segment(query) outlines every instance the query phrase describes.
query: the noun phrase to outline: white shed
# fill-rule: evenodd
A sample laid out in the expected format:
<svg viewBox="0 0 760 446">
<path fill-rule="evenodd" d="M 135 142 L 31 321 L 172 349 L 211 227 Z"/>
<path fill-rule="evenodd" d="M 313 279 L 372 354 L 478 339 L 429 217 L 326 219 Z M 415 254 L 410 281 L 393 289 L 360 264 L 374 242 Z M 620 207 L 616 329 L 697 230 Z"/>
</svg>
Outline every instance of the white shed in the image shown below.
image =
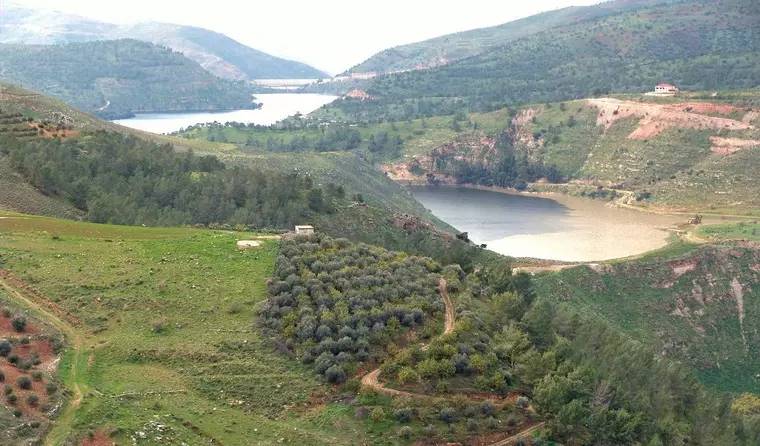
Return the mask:
<svg viewBox="0 0 760 446">
<path fill-rule="evenodd" d="M 315 233 L 313 226 L 307 225 L 297 225 L 299 226 L 295 226 L 295 233 L 298 234 L 302 234 L 306 235 Z"/>
</svg>

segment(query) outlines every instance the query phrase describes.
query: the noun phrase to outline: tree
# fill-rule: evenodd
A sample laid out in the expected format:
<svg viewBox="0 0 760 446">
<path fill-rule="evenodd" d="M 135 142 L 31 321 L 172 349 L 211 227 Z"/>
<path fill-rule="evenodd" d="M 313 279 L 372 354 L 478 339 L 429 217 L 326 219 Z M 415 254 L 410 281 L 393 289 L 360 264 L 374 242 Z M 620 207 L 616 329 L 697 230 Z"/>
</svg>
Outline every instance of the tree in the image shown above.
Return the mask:
<svg viewBox="0 0 760 446">
<path fill-rule="evenodd" d="M 28 390 L 32 388 L 32 380 L 27 376 L 22 376 L 17 379 L 17 384 L 21 389 Z"/>
<path fill-rule="evenodd" d="M 7 357 L 10 353 L 12 349 L 12 344 L 6 339 L 0 339 L 0 356 L 5 357 Z"/>
<path fill-rule="evenodd" d="M 15 331 L 20 332 L 24 332 L 25 330 L 26 325 L 27 321 L 24 317 L 17 317 L 12 320 L 12 325 Z"/>
<path fill-rule="evenodd" d="M 455 422 L 457 417 L 457 413 L 455 409 L 450 407 L 443 407 L 439 412 L 439 419 L 444 422 L 448 424 Z"/>
</svg>

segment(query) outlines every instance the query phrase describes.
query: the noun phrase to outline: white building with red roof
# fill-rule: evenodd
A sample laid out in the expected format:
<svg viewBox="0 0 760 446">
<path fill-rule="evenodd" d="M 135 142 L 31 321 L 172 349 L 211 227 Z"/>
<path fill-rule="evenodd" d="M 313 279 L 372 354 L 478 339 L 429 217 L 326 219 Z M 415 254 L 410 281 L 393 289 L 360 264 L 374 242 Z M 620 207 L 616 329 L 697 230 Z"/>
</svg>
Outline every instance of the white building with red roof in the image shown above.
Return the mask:
<svg viewBox="0 0 760 446">
<path fill-rule="evenodd" d="M 662 94 L 675 94 L 679 92 L 678 88 L 670 84 L 663 83 L 658 85 L 655 88 L 655 93 Z"/>
</svg>

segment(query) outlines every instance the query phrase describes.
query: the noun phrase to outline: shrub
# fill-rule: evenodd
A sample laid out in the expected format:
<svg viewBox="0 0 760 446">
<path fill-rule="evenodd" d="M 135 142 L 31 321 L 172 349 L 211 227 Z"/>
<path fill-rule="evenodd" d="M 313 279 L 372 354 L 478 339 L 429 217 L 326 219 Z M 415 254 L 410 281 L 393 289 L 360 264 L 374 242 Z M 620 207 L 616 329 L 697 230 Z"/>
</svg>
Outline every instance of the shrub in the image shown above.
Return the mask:
<svg viewBox="0 0 760 446">
<path fill-rule="evenodd" d="M 519 437 L 513 442 L 514 446 L 528 446 L 529 444 L 525 437 Z"/>
<path fill-rule="evenodd" d="M 476 408 L 471 406 L 467 406 L 469 407 L 466 407 L 463 413 L 466 418 L 473 418 L 476 416 L 477 412 Z"/>
<path fill-rule="evenodd" d="M 13 353 L 8 356 L 8 362 L 12 364 L 16 365 L 19 363 L 20 359 L 20 357 L 16 354 Z"/>
<path fill-rule="evenodd" d="M 346 380 L 346 374 L 342 367 L 338 365 L 334 365 L 330 367 L 325 371 L 325 377 L 329 383 L 340 384 Z"/>
<path fill-rule="evenodd" d="M 430 438 L 435 436 L 436 435 L 436 431 L 434 426 L 432 424 L 428 424 L 423 430 L 425 436 Z"/>
<path fill-rule="evenodd" d="M 468 431 L 476 431 L 478 428 L 478 424 L 475 419 L 469 418 L 471 419 L 468 419 L 466 424 Z"/>
<path fill-rule="evenodd" d="M 406 423 L 412 420 L 413 413 L 412 409 L 408 408 L 403 408 L 397 410 L 393 412 L 393 418 L 397 421 L 401 423 Z"/>
<path fill-rule="evenodd" d="M 493 430 L 497 428 L 498 427 L 498 423 L 496 419 L 493 417 L 491 416 L 490 415 L 486 421 L 486 427 L 491 430 Z"/>
<path fill-rule="evenodd" d="M 6 339 L 0 339 L 0 356 L 5 357 L 7 357 L 10 353 L 12 349 L 12 344 Z"/>
<path fill-rule="evenodd" d="M 166 323 L 166 319 L 160 319 L 155 321 L 151 323 L 151 328 L 154 333 L 159 334 L 163 332 L 165 328 Z"/>
<path fill-rule="evenodd" d="M 360 406 L 355 409 L 354 413 L 354 417 L 359 420 L 363 420 L 367 418 L 369 416 L 370 412 L 369 408 L 365 406 Z"/>
<path fill-rule="evenodd" d="M 8 395 L 7 399 L 8 403 L 13 405 L 14 404 L 18 401 L 18 397 L 14 394 L 12 393 Z"/>
<path fill-rule="evenodd" d="M 528 408 L 530 404 L 530 400 L 526 397 L 525 396 L 521 396 L 516 399 L 516 407 L 517 407 L 524 410 Z"/>
<path fill-rule="evenodd" d="M 27 336 L 25 336 L 25 337 L 21 339 L 21 344 L 24 345 L 29 345 L 31 341 L 29 337 Z"/>
<path fill-rule="evenodd" d="M 411 427 L 407 426 L 404 426 L 399 429 L 398 434 L 399 437 L 407 440 L 411 438 L 412 431 Z"/>
<path fill-rule="evenodd" d="M 15 331 L 19 332 L 23 332 L 25 330 L 27 322 L 25 318 L 23 317 L 17 317 L 12 320 L 12 325 Z"/>
<path fill-rule="evenodd" d="M 444 422 L 450 424 L 456 421 L 457 415 L 456 410 L 452 408 L 448 407 L 443 407 L 439 412 L 439 419 Z"/>
<path fill-rule="evenodd" d="M 45 388 L 47 394 L 53 394 L 57 392 L 58 388 L 58 386 L 54 383 L 50 382 L 48 383 L 47 383 Z"/>
<path fill-rule="evenodd" d="M 1 369 L 0 372 L 0 382 L 3 382 L 5 380 L 5 376 L 3 371 Z"/>
<path fill-rule="evenodd" d="M 484 402 L 480 404 L 480 410 L 483 415 L 488 416 L 492 415 L 494 413 L 495 409 L 493 403 L 490 401 L 484 401 Z"/>
<path fill-rule="evenodd" d="M 9 318 L 11 315 L 11 310 L 8 308 L 2 308 L 2 314 L 5 318 Z"/>
<path fill-rule="evenodd" d="M 17 384 L 19 388 L 23 389 L 28 390 L 32 388 L 32 380 L 27 376 L 22 376 L 17 379 Z"/>
<path fill-rule="evenodd" d="M 385 413 L 382 407 L 376 407 L 371 410 L 370 417 L 372 420 L 377 422 L 382 421 L 385 419 Z"/>
<path fill-rule="evenodd" d="M 511 427 L 513 427 L 517 425 L 517 417 L 513 414 L 509 414 L 506 420 L 506 424 Z"/>
<path fill-rule="evenodd" d="M 437 392 L 442 393 L 447 393 L 451 390 L 451 386 L 450 385 L 447 381 L 443 380 L 439 380 L 436 385 L 436 388 Z"/>
<path fill-rule="evenodd" d="M 22 416 L 22 411 L 20 409 L 16 408 L 15 410 L 14 408 L 13 415 L 14 417 L 19 418 Z"/>
<path fill-rule="evenodd" d="M 32 377 L 34 381 L 41 381 L 43 377 L 43 376 L 42 372 L 38 371 L 36 371 L 32 373 Z"/>
<path fill-rule="evenodd" d="M 37 406 L 39 402 L 39 397 L 36 395 L 32 394 L 27 397 L 27 403 L 31 406 L 35 407 Z"/>
<path fill-rule="evenodd" d="M 9 394 L 13 393 L 13 389 L 11 385 L 6 384 L 4 387 L 4 393 L 5 395 L 9 395 Z"/>
</svg>

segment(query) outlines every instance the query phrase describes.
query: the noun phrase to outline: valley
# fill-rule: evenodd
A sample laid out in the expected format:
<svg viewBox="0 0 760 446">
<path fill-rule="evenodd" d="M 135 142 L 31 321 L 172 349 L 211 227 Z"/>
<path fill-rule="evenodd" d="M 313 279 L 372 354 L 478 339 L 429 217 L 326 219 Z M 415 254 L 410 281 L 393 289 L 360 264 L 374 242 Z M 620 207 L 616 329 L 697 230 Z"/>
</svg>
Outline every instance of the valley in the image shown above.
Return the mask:
<svg viewBox="0 0 760 446">
<path fill-rule="evenodd" d="M 760 268 L 760 68 L 757 57 L 760 8 L 750 0 L 615 0 L 589 6 L 568 6 L 504 23 L 388 48 L 334 77 L 303 63 L 266 54 L 240 42 L 277 43 L 287 53 L 328 61 L 402 36 L 423 35 L 449 18 L 464 25 L 471 12 L 443 10 L 413 31 L 380 19 L 386 10 L 363 18 L 330 4 L 294 3 L 268 17 L 269 5 L 213 5 L 223 16 L 194 4 L 168 5 L 92 6 L 83 18 L 64 0 L 59 11 L 11 5 L 0 14 L 0 443 L 11 446 L 273 445 L 482 446 L 754 446 L 760 444 L 759 298 Z M 537 5 L 492 5 L 483 14 L 539 13 Z M 380 23 L 393 33 L 368 33 Z"/>
</svg>

